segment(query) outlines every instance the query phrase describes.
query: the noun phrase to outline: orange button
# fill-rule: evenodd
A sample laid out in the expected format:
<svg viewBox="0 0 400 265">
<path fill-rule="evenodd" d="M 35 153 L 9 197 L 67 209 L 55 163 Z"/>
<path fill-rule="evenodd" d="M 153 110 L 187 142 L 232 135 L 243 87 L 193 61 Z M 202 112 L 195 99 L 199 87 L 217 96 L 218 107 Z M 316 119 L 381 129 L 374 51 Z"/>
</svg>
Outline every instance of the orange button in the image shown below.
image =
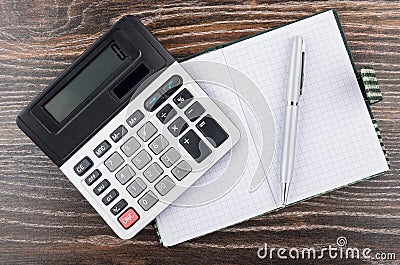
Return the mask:
<svg viewBox="0 0 400 265">
<path fill-rule="evenodd" d="M 139 218 L 139 215 L 135 212 L 133 208 L 130 208 L 122 214 L 118 219 L 118 220 L 125 229 L 127 229 L 133 225 Z"/>
</svg>

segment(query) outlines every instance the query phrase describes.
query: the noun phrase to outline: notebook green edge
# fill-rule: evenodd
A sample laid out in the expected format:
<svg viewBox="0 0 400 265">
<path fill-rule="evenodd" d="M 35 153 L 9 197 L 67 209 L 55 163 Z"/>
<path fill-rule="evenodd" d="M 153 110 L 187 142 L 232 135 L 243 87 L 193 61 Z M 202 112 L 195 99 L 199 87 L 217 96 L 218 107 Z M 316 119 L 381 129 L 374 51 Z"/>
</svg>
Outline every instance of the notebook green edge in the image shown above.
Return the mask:
<svg viewBox="0 0 400 265">
<path fill-rule="evenodd" d="M 180 62 L 184 62 L 188 60 L 210 52 L 215 51 L 240 42 L 266 33 L 303 20 L 326 12 L 333 11 L 339 30 L 349 58 L 360 87 L 368 111 L 373 125 L 388 165 L 390 168 L 390 163 L 382 140 L 378 126 L 370 106 L 373 104 L 382 100 L 382 96 L 379 87 L 375 74 L 372 68 L 368 67 L 361 67 L 360 72 L 358 72 L 354 61 L 342 27 L 337 12 L 334 10 L 325 10 L 325 11 L 283 25 L 266 30 L 256 34 L 250 35 L 234 41 L 219 45 L 210 48 L 185 58 Z M 316 197 L 361 181 L 372 178 L 384 173 L 384 171 L 370 176 L 368 176 L 348 184 L 334 188 L 325 192 L 316 194 L 305 199 L 295 202 L 294 204 Z M 160 244 L 164 244 L 160 234 L 156 221 L 154 225 Z M 282 209 L 283 207 L 278 208 L 261 214 L 262 215 Z"/>
</svg>

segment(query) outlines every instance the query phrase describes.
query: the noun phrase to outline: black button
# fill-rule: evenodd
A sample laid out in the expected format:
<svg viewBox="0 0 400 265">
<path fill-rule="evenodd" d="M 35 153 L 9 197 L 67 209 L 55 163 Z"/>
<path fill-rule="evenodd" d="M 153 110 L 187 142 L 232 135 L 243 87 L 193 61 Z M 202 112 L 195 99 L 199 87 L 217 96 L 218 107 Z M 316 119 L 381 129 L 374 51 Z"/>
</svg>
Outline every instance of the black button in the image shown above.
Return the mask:
<svg viewBox="0 0 400 265">
<path fill-rule="evenodd" d="M 218 123 L 209 115 L 203 117 L 197 124 L 196 126 L 199 130 L 206 138 L 215 148 L 220 146 L 229 136 L 228 135 Z"/>
<path fill-rule="evenodd" d="M 90 168 L 91 168 L 93 164 L 92 160 L 88 157 L 84 157 L 79 163 L 74 166 L 74 171 L 75 171 L 77 175 L 81 176 L 86 173 L 89 169 Z"/>
<path fill-rule="evenodd" d="M 111 146 L 107 140 L 105 140 L 101 143 L 93 150 L 96 156 L 99 157 L 103 156 L 110 148 Z"/>
<path fill-rule="evenodd" d="M 134 112 L 126 121 L 131 128 L 138 124 L 144 117 L 144 114 L 139 110 L 138 110 Z"/>
<path fill-rule="evenodd" d="M 123 199 L 121 199 L 118 203 L 113 206 L 110 210 L 113 215 L 117 215 L 129 204 Z"/>
<path fill-rule="evenodd" d="M 105 205 L 109 205 L 116 197 L 118 197 L 119 194 L 117 190 L 113 189 L 102 199 L 102 201 Z"/>
<path fill-rule="evenodd" d="M 169 104 L 167 104 L 156 114 L 157 118 L 164 124 L 165 124 L 171 120 L 176 114 L 177 113 L 175 109 Z"/>
<path fill-rule="evenodd" d="M 193 95 L 185 88 L 176 96 L 175 96 L 173 100 L 178 107 L 182 109 L 183 108 L 193 99 Z"/>
<path fill-rule="evenodd" d="M 122 125 L 118 127 L 110 136 L 111 139 L 115 142 L 117 142 L 128 132 L 126 128 Z"/>
<path fill-rule="evenodd" d="M 193 130 L 189 130 L 186 134 L 182 136 L 179 140 L 180 143 L 185 149 L 196 161 L 196 162 L 201 163 L 205 158 L 211 154 L 211 151 L 205 143 Z"/>
<path fill-rule="evenodd" d="M 182 78 L 178 75 L 174 75 L 165 83 L 161 86 L 159 90 L 167 96 L 165 97 L 168 97 L 174 93 L 182 86 L 183 82 Z"/>
<path fill-rule="evenodd" d="M 110 182 L 106 179 L 105 179 L 97 185 L 93 190 L 93 192 L 97 195 L 99 195 L 105 191 L 103 190 L 105 190 L 110 186 Z"/>
<path fill-rule="evenodd" d="M 91 185 L 103 174 L 97 169 L 93 171 L 90 175 L 85 178 L 85 180 L 86 184 L 90 186 Z"/>
<path fill-rule="evenodd" d="M 184 112 L 185 114 L 191 122 L 193 122 L 199 118 L 205 111 L 204 107 L 198 102 L 197 101 L 193 104 Z"/>
<path fill-rule="evenodd" d="M 188 128 L 188 125 L 182 117 L 179 117 L 173 121 L 168 127 L 168 129 L 171 133 L 172 135 L 176 137 L 178 136 L 184 131 Z"/>
<path fill-rule="evenodd" d="M 158 91 L 157 91 L 151 95 L 151 96 L 147 98 L 144 104 L 144 107 L 146 110 L 151 112 L 158 108 L 165 100 L 166 98 Z"/>
</svg>

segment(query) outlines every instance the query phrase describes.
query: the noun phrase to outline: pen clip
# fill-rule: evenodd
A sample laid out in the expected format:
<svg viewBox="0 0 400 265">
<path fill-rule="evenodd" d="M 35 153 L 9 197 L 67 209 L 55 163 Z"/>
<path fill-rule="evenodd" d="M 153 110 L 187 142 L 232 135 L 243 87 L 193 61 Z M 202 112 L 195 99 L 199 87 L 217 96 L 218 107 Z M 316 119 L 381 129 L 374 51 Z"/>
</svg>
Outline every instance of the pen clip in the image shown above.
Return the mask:
<svg viewBox="0 0 400 265">
<path fill-rule="evenodd" d="M 301 67 L 301 71 L 300 88 L 300 97 L 302 94 L 302 92 L 304 80 L 304 69 L 305 57 L 304 42 L 303 43 L 302 57 L 301 60 L 302 60 L 301 65 L 302 63 Z"/>
</svg>

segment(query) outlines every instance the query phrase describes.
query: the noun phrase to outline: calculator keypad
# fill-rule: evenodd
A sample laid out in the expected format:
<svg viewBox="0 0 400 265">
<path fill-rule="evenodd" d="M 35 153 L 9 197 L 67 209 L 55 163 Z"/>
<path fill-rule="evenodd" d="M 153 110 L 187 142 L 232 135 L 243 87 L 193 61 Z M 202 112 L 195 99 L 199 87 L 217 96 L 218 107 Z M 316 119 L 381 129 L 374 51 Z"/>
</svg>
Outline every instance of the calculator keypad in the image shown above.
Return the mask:
<svg viewBox="0 0 400 265">
<path fill-rule="evenodd" d="M 135 109 L 128 114 L 123 124 L 116 125 L 111 132 L 105 134 L 107 139 L 100 139 L 93 151 L 92 155 L 96 161 L 86 156 L 75 165 L 73 169 L 77 175 L 81 176 L 85 175 L 84 183 L 94 197 L 102 201 L 102 207 L 107 207 L 110 215 L 114 217 L 124 229 L 129 229 L 157 205 L 161 205 L 159 201 L 163 199 L 169 200 L 168 197 L 176 191 L 182 192 L 182 186 L 178 187 L 180 182 L 184 182 L 189 175 L 198 171 L 194 164 L 199 164 L 213 153 L 213 148 L 217 148 L 229 137 L 227 133 L 210 114 L 206 103 L 200 98 L 196 98 L 189 88 L 184 86 L 182 78 L 178 75 L 173 75 L 144 101 L 144 110 Z M 100 159 L 102 163 L 88 174 L 88 170 Z M 108 156 L 104 156 L 108 152 L 112 152 Z"/>
</svg>

